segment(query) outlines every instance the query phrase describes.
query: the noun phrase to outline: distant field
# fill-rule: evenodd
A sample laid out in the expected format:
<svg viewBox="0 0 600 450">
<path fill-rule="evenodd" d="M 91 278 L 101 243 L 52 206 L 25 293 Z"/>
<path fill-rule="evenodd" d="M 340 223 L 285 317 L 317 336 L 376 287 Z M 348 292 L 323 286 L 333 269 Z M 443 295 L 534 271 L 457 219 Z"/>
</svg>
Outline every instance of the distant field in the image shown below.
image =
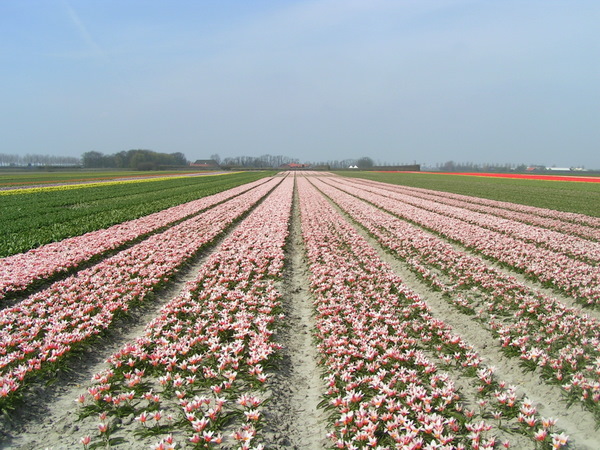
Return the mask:
<svg viewBox="0 0 600 450">
<path fill-rule="evenodd" d="M 12 171 L 4 169 L 0 171 L 0 188 L 28 185 L 83 182 L 103 181 L 118 178 L 135 178 L 156 177 L 172 175 L 183 175 L 202 172 L 202 170 L 162 171 L 151 171 L 146 172 L 134 171 L 119 171 L 115 170 L 109 171 L 75 170 L 70 171 L 64 170 L 54 172 L 22 171 Z"/>
<path fill-rule="evenodd" d="M 273 174 L 273 172 L 248 172 L 214 176 L 190 177 L 177 177 L 149 182 L 126 182 L 74 189 L 57 190 L 47 189 L 25 190 L 21 193 L 3 194 L 0 190 L 0 208 L 3 212 L 0 216 L 0 257 L 23 252 L 41 245 L 78 235 L 144 216 L 170 207 L 229 189 Z"/>
<path fill-rule="evenodd" d="M 342 176 L 363 178 L 383 182 L 455 193 L 551 209 L 586 214 L 592 216 L 600 217 L 600 183 L 593 183 L 570 181 L 555 181 L 500 178 L 446 174 L 407 173 L 357 172 L 344 171 L 337 173 Z"/>
</svg>

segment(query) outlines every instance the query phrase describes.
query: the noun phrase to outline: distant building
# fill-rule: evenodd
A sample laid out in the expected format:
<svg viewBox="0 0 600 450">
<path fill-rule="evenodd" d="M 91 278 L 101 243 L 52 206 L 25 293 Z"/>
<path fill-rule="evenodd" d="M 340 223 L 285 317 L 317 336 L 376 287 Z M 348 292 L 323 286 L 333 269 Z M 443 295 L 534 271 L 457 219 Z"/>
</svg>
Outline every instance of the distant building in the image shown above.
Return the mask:
<svg viewBox="0 0 600 450">
<path fill-rule="evenodd" d="M 527 172 L 531 172 L 535 171 L 540 172 L 548 171 L 561 172 L 584 171 L 586 171 L 587 170 L 582 167 L 555 167 L 535 166 L 530 166 L 525 169 Z"/>
<path fill-rule="evenodd" d="M 190 162 L 190 167 L 206 169 L 208 170 L 215 169 L 220 169 L 220 165 L 214 160 L 211 159 L 207 160 L 196 160 L 195 162 L 191 163 Z"/>
<path fill-rule="evenodd" d="M 289 170 L 298 170 L 307 169 L 311 167 L 311 165 L 309 164 L 290 163 L 288 164 L 283 164 L 279 166 L 280 169 Z"/>
<path fill-rule="evenodd" d="M 525 170 L 528 172 L 541 171 L 545 170 L 545 167 L 543 166 L 536 165 L 534 166 L 528 166 Z"/>
</svg>

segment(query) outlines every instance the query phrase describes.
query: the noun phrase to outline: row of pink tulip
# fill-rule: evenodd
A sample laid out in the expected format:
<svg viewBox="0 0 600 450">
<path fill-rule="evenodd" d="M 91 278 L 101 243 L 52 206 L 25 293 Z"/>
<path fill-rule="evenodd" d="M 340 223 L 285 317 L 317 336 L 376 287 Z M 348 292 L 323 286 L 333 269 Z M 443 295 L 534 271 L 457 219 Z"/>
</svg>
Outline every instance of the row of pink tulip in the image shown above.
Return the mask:
<svg viewBox="0 0 600 450">
<path fill-rule="evenodd" d="M 27 252 L 0 259 L 0 301 L 9 294 L 25 290 L 37 282 L 71 270 L 93 258 L 99 257 L 106 253 L 192 215 L 242 193 L 263 183 L 265 180 L 258 181 L 238 187 L 164 210 L 156 213 L 99 230 L 45 245 Z"/>
<path fill-rule="evenodd" d="M 493 370 L 485 367 L 477 353 L 441 321 L 432 317 L 425 303 L 414 292 L 410 291 L 351 225 L 346 222 L 306 180 L 299 180 L 298 185 L 303 232 L 311 271 L 311 290 L 315 297 L 318 346 L 326 373 L 327 389 L 327 408 L 331 410 L 334 431 L 329 434 L 338 448 L 495 448 L 498 442 L 491 433 L 492 425 L 483 421 L 476 422 L 477 412 L 461 407 L 461 398 L 448 374 L 440 373 L 436 364 L 425 355 L 427 351 L 449 367 L 455 365 L 478 377 L 478 394 L 490 398 L 479 404 L 491 404 L 498 415 L 517 421 L 519 409 L 527 402 L 518 402 L 513 390 L 494 380 Z M 566 443 L 566 435 L 551 432 L 552 421 L 536 419 L 534 410 L 528 410 L 530 424 L 522 427 L 534 440 L 559 448 Z"/>
<path fill-rule="evenodd" d="M 289 176 L 242 222 L 209 258 L 193 281 L 189 282 L 181 293 L 162 308 L 158 316 L 147 325 L 143 336 L 123 347 L 108 359 L 109 368 L 95 376 L 96 383 L 79 400 L 88 411 L 100 414 L 102 424 L 114 416 L 134 418 L 134 427 L 150 435 L 170 434 L 156 445 L 189 445 L 200 448 L 232 445 L 238 448 L 261 448 L 259 430 L 263 415 L 260 391 L 268 379 L 267 368 L 280 346 L 272 336 L 283 318 L 280 295 L 275 285 L 282 276 L 284 253 L 291 211 L 294 180 Z M 120 429 L 107 427 L 98 431 L 101 440 L 109 433 L 118 434 Z M 93 439 L 91 435 L 82 437 L 82 442 L 90 443 Z"/>
<path fill-rule="evenodd" d="M 481 259 L 459 251 L 435 236 L 315 179 L 314 184 L 325 193 L 355 220 L 363 226 L 387 248 L 391 250 L 426 281 L 446 293 L 451 301 L 462 310 L 474 315 L 499 337 L 500 343 L 507 352 L 519 357 L 532 368 L 540 366 L 550 383 L 560 383 L 571 398 L 582 401 L 587 408 L 600 416 L 600 329 L 597 322 L 577 309 L 571 308 L 530 288 L 508 275 L 489 266 Z"/>
<path fill-rule="evenodd" d="M 519 241 L 523 241 L 581 261 L 588 262 L 595 267 L 600 260 L 600 242 L 593 241 L 576 236 L 520 222 L 515 220 L 472 210 L 468 208 L 430 199 L 422 195 L 416 195 L 412 193 L 400 192 L 396 189 L 389 189 L 374 183 L 362 183 L 362 187 L 366 190 L 378 194 L 388 196 L 392 199 L 452 218 L 458 219 L 486 230 L 491 230 L 504 235 L 510 236 Z"/>
<path fill-rule="evenodd" d="M 502 208 L 509 210 L 538 216 L 558 219 L 564 221 L 583 224 L 595 228 L 600 228 L 600 218 L 577 213 L 554 210 L 538 207 L 514 203 L 504 201 L 500 201 L 451 193 L 446 193 L 438 192 L 442 195 L 478 204 Z M 419 188 L 411 188 L 409 189 L 423 190 Z"/>
<path fill-rule="evenodd" d="M 398 201 L 387 196 L 374 193 L 358 187 L 335 181 L 330 177 L 326 182 L 396 215 L 433 231 L 447 239 L 455 241 L 488 257 L 519 270 L 543 283 L 558 289 L 584 303 L 594 305 L 600 301 L 600 270 L 596 267 L 526 242 L 521 241 L 510 236 L 467 223 L 463 221 Z"/>
<path fill-rule="evenodd" d="M 279 183 L 281 179 L 272 179 L 266 183 L 212 208 L 205 212 L 151 237 L 89 268 L 58 282 L 11 307 L 0 311 L 0 401 L 9 402 L 12 395 L 21 388 L 30 374 L 38 373 L 51 363 L 56 363 L 71 350 L 110 326 L 115 315 L 126 313 L 134 302 L 141 302 L 157 287 L 173 276 L 179 268 L 205 245 L 220 235 L 226 227 L 246 212 Z"/>
<path fill-rule="evenodd" d="M 577 214 L 578 222 L 573 222 L 571 212 L 565 218 L 562 212 L 546 209 L 529 207 L 527 206 L 472 197 L 440 191 L 374 182 L 365 180 L 355 180 L 359 183 L 381 187 L 396 192 L 401 193 L 483 213 L 488 214 L 560 232 L 570 236 L 577 236 L 595 241 L 600 241 L 600 221 L 593 217 Z M 584 224 L 589 222 L 596 223 L 595 225 Z"/>
</svg>

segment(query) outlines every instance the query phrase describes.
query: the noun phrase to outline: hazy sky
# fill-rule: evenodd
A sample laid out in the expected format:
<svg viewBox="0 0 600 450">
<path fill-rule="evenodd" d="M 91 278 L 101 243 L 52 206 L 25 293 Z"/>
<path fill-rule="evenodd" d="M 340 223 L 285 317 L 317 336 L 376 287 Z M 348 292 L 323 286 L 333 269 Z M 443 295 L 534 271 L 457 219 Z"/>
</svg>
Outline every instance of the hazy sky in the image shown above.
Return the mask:
<svg viewBox="0 0 600 450">
<path fill-rule="evenodd" d="M 0 0 L 0 153 L 75 156 L 94 150 L 109 154 L 138 147 L 167 153 L 182 152 L 190 159 L 266 154 L 291 156 L 307 162 L 371 156 L 376 162 L 432 164 L 448 161 L 483 163 L 517 163 L 600 168 L 600 1 L 596 0 L 389 0 L 239 1 L 121 0 Z"/>
</svg>

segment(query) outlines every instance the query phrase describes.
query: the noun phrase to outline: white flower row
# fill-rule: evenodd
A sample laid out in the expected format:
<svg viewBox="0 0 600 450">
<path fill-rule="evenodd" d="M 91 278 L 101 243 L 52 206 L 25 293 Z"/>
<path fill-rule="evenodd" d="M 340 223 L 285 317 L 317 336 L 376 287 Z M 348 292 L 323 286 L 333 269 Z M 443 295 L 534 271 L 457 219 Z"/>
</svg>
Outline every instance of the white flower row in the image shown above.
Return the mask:
<svg viewBox="0 0 600 450">
<path fill-rule="evenodd" d="M 305 180 L 298 180 L 303 233 L 311 270 L 311 290 L 315 296 L 318 346 L 326 373 L 328 407 L 331 411 L 334 429 L 330 435 L 337 448 L 496 448 L 496 439 L 490 435 L 491 424 L 473 421 L 474 412 L 463 409 L 460 403 L 461 398 L 448 374 L 440 373 L 437 366 L 425 356 L 424 349 L 435 354 L 443 361 L 449 359 L 481 379 L 480 393 L 486 393 L 497 406 L 499 415 L 515 418 L 523 404 L 516 400 L 513 389 L 507 388 L 494 380 L 493 371 L 483 366 L 477 353 L 441 321 L 432 317 L 425 303 L 400 280 L 367 243 Z M 554 433 L 535 418 L 533 409 L 528 409 L 526 418 L 532 425 L 524 425 L 532 438 L 552 443 L 558 448 L 566 443 L 566 435 Z"/>
<path fill-rule="evenodd" d="M 0 401 L 10 401 L 11 395 L 21 388 L 29 374 L 43 370 L 47 364 L 57 362 L 75 346 L 100 333 L 111 325 L 114 315 L 128 311 L 132 303 L 144 300 L 156 287 L 165 282 L 175 274 L 180 266 L 188 260 L 204 246 L 222 233 L 224 229 L 252 207 L 281 181 L 276 178 L 216 206 L 199 215 L 180 223 L 72 276 L 53 284 L 48 288 L 33 295 L 12 307 L 0 311 Z"/>
<path fill-rule="evenodd" d="M 335 181 L 331 177 L 326 182 L 396 215 L 433 231 L 448 239 L 461 243 L 487 257 L 492 258 L 510 266 L 546 284 L 561 290 L 576 299 L 588 304 L 596 304 L 600 299 L 600 268 L 535 245 L 531 243 L 524 242 L 507 235 L 477 226 L 445 215 L 440 212 L 432 212 L 418 206 L 407 204 L 383 195 Z"/>
<path fill-rule="evenodd" d="M 280 346 L 274 339 L 273 333 L 283 319 L 280 296 L 274 284 L 281 279 L 284 259 L 283 249 L 288 233 L 294 180 L 289 176 L 245 219 L 230 234 L 203 265 L 195 279 L 175 298 L 163 307 L 157 317 L 147 325 L 143 336 L 123 347 L 109 358 L 109 369 L 95 376 L 96 385 L 80 398 L 85 408 L 93 410 L 106 420 L 114 416 L 135 418 L 133 425 L 143 434 L 162 435 L 169 433 L 157 446 L 168 441 L 169 445 L 182 444 L 203 447 L 235 445 L 239 448 L 248 448 L 260 441 L 259 433 L 264 399 L 256 393 L 268 379 L 267 366 Z M 111 430 L 99 430 L 100 437 L 119 432 L 118 427 Z M 82 439 L 90 443 L 93 436 L 87 435 Z"/>
<path fill-rule="evenodd" d="M 79 236 L 68 238 L 58 242 L 54 242 L 25 252 L 0 259 L 0 301 L 8 294 L 24 290 L 36 282 L 70 270 L 93 258 L 120 247 L 127 243 L 174 223 L 242 193 L 263 183 L 264 179 L 167 209 L 162 211 Z"/>
</svg>

